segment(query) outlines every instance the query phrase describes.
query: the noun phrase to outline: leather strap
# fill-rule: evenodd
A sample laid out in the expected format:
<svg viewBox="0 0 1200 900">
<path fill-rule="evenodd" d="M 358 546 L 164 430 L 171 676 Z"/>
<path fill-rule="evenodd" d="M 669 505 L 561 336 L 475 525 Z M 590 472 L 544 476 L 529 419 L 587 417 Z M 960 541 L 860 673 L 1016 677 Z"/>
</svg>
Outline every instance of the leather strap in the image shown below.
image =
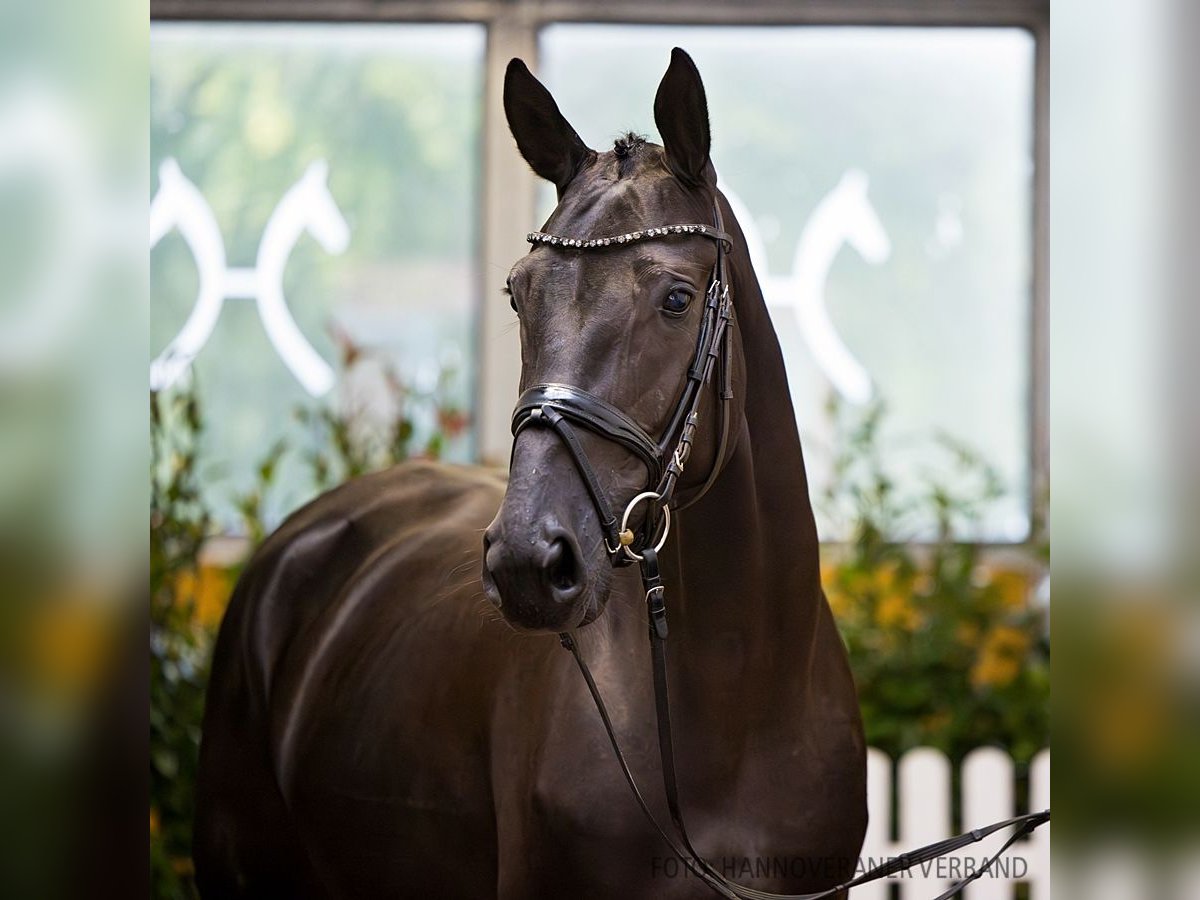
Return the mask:
<svg viewBox="0 0 1200 900">
<path fill-rule="evenodd" d="M 732 900 L 742 900 L 742 896 L 726 887 L 721 881 L 713 879 L 701 864 L 684 850 L 658 822 L 639 788 L 618 742 L 607 710 L 591 672 L 584 661 L 572 636 L 562 632 L 559 636 L 561 645 L 571 653 L 585 681 L 603 723 L 618 765 L 627 784 L 644 816 L 662 839 L 687 868 L 704 881 L 716 893 Z"/>
<path fill-rule="evenodd" d="M 617 520 L 609 505 L 605 494 L 582 446 L 567 420 L 552 403 L 548 402 L 540 406 L 532 408 L 522 422 L 513 429 L 516 434 L 524 427 L 535 422 L 544 422 L 555 431 L 563 442 L 585 485 L 597 510 L 608 547 L 612 553 L 619 545 Z"/>
<path fill-rule="evenodd" d="M 606 438 L 621 444 L 641 458 L 648 468 L 652 480 L 660 477 L 660 456 L 657 442 L 646 433 L 636 421 L 614 406 L 585 390 L 571 385 L 556 383 L 542 383 L 529 388 L 519 399 L 513 415 L 512 425 L 514 436 L 528 424 L 528 418 L 533 410 L 549 406 L 567 418 Z"/>
<path fill-rule="evenodd" d="M 730 352 L 729 331 L 732 321 L 732 305 L 727 286 L 715 280 L 706 301 L 704 334 L 708 337 L 699 347 L 679 409 L 684 413 L 678 435 L 669 430 L 665 440 L 675 438 L 675 450 L 667 461 L 663 477 L 656 489 L 660 497 L 658 503 L 663 506 L 673 501 L 674 493 L 690 452 L 699 419 L 704 386 L 712 380 L 714 370 L 719 364 L 723 368 L 722 381 L 728 381 L 729 356 Z M 689 506 L 704 495 L 718 476 L 723 466 L 728 434 L 728 413 L 727 404 L 733 393 L 723 385 L 717 400 L 720 420 L 720 439 L 710 472 L 699 493 L 689 501 Z"/>
</svg>

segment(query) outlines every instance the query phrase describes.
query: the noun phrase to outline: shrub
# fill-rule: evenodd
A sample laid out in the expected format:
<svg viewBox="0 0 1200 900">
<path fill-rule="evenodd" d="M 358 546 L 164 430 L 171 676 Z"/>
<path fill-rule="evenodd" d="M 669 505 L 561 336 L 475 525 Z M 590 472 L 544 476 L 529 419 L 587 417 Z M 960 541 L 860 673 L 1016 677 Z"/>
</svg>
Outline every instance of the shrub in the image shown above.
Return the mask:
<svg viewBox="0 0 1200 900">
<path fill-rule="evenodd" d="M 885 411 L 877 405 L 849 428 L 835 464 L 833 486 L 823 500 L 852 535 L 847 546 L 826 548 L 823 584 L 847 646 L 856 681 L 869 744 L 896 756 L 916 746 L 935 746 L 957 761 L 977 745 L 1001 745 L 1022 764 L 1049 742 L 1049 667 L 1045 612 L 1029 600 L 1044 572 L 1047 551 L 1037 535 L 1000 565 L 964 534 L 971 533 L 986 503 L 1001 492 L 996 473 L 968 449 L 945 442 L 950 464 L 908 494 L 900 495 L 888 474 L 878 440 Z M 920 544 L 898 540 L 906 530 L 933 521 L 934 539 Z"/>
<path fill-rule="evenodd" d="M 150 852 L 152 893 L 158 897 L 184 897 L 194 895 L 190 857 L 191 845 L 192 791 L 196 772 L 205 687 L 214 630 L 197 617 L 200 550 L 210 534 L 211 520 L 198 486 L 197 463 L 203 422 L 195 393 L 178 394 L 168 399 L 152 393 L 150 397 L 151 425 L 150 618 Z"/>
</svg>

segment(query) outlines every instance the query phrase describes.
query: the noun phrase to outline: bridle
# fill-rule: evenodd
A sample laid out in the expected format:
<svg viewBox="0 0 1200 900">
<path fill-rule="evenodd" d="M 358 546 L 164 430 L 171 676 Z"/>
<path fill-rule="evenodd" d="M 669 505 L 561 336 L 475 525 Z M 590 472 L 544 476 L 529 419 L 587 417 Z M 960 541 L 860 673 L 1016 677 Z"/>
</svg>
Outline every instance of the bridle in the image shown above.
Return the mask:
<svg viewBox="0 0 1200 900">
<path fill-rule="evenodd" d="M 801 895 L 778 894 L 738 885 L 713 868 L 693 847 L 684 822 L 679 798 L 674 758 L 665 649 L 668 634 L 664 588 L 657 559 L 669 533 L 671 511 L 677 489 L 692 450 L 705 389 L 720 366 L 719 442 L 710 473 L 689 506 L 709 491 L 723 467 L 729 436 L 729 404 L 733 397 L 731 366 L 732 297 L 726 274 L 726 255 L 734 246 L 723 226 L 719 203 L 714 201 L 714 226 L 699 224 L 666 225 L 610 237 L 572 238 L 538 231 L 527 234 L 528 243 L 582 252 L 677 236 L 700 236 L 716 241 L 717 257 L 707 286 L 701 325 L 681 395 L 660 437 L 655 439 L 625 412 L 583 389 L 568 384 L 545 383 L 532 386 L 520 396 L 511 421 L 514 438 L 529 427 L 547 427 L 560 437 L 594 504 L 604 535 L 605 545 L 614 567 L 639 562 L 647 608 L 660 758 L 666 801 L 679 840 L 668 833 L 651 811 L 628 766 L 598 687 L 571 634 L 560 633 L 560 644 L 572 654 L 593 699 L 626 782 L 645 817 L 686 867 L 716 893 L 733 900 L 821 900 L 945 855 L 1007 827 L 1016 827 L 1011 837 L 984 864 L 935 899 L 948 900 L 986 872 L 1014 842 L 1049 820 L 1049 810 L 1019 816 L 903 854 L 827 891 Z M 577 434 L 579 426 L 628 449 L 644 463 L 649 473 L 646 489 L 632 497 L 618 521 Z M 642 502 L 650 504 L 640 534 L 629 527 L 633 511 Z"/>
<path fill-rule="evenodd" d="M 728 403 L 732 398 L 731 350 L 732 300 L 725 274 L 725 255 L 732 247 L 731 237 L 723 231 L 719 205 L 714 204 L 714 225 L 683 224 L 649 228 L 611 237 L 580 239 L 533 231 L 526 236 L 530 243 L 584 252 L 653 239 L 696 236 L 714 240 L 718 252 L 705 293 L 705 301 L 696 346 L 680 397 L 660 437 L 656 439 L 626 413 L 582 388 L 557 382 L 533 385 L 520 396 L 511 421 L 514 438 L 529 427 L 550 427 L 563 442 L 595 506 L 611 561 L 618 566 L 644 561 L 645 550 L 659 551 L 665 542 L 670 526 L 670 511 L 678 484 L 691 453 L 705 388 L 718 364 L 722 371 L 719 401 L 720 443 L 709 476 L 691 503 L 707 492 L 719 473 L 727 444 L 729 425 Z M 648 472 L 647 487 L 632 498 L 618 521 L 575 430 L 580 426 L 628 449 L 642 461 Z M 639 535 L 629 527 L 633 509 L 645 501 L 650 504 L 643 533 Z"/>
</svg>

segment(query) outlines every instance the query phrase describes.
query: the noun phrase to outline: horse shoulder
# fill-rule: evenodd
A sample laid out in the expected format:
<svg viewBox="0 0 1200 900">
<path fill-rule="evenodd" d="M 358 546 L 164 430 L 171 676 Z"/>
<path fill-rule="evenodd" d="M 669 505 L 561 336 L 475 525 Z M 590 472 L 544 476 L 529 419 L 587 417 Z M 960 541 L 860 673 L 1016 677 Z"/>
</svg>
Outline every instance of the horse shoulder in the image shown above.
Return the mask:
<svg viewBox="0 0 1200 900">
<path fill-rule="evenodd" d="M 252 671 L 262 696 L 270 696 L 278 669 L 299 636 L 315 628 L 350 582 L 370 576 L 372 565 L 388 547 L 403 550 L 406 543 L 436 548 L 456 545 L 467 559 L 479 545 L 478 531 L 486 525 L 503 495 L 503 475 L 481 468 L 452 466 L 426 461 L 410 461 L 373 474 L 355 478 L 321 495 L 289 516 L 252 556 L 239 579 L 222 625 L 214 665 L 214 677 L 233 648 Z M 413 564 L 439 565 L 419 551 L 409 554 Z"/>
<path fill-rule="evenodd" d="M 292 834 L 287 851 L 255 845 L 259 859 L 295 860 L 302 835 L 341 823 L 344 834 L 324 834 L 323 851 L 311 862 L 337 882 L 351 876 L 355 854 L 399 846 L 419 847 L 421 834 L 445 839 L 447 831 L 472 832 L 482 847 L 490 842 L 491 817 L 468 805 L 472 795 L 487 804 L 486 762 L 469 754 L 480 742 L 447 732 L 482 717 L 465 712 L 479 701 L 477 672 L 470 671 L 471 648 L 481 635 L 506 626 L 488 621 L 477 600 L 482 534 L 503 493 L 504 478 L 486 470 L 416 461 L 350 481 L 293 513 L 253 556 L 238 583 L 219 636 L 213 665 L 202 755 L 206 871 L 250 872 L 247 860 L 225 860 L 229 847 L 250 842 L 255 834 Z M 420 868 L 397 861 L 394 874 L 410 877 Z M 447 746 L 466 748 L 460 759 L 442 749 Z M 291 863 L 273 865 L 274 878 Z"/>
</svg>

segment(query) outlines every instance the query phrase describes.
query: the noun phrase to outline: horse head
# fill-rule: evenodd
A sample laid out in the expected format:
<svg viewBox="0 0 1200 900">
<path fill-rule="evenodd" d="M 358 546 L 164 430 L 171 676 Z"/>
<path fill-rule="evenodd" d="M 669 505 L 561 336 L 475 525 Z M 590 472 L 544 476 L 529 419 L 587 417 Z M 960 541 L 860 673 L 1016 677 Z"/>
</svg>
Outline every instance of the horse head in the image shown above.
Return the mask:
<svg viewBox="0 0 1200 900">
<path fill-rule="evenodd" d="M 656 95 L 654 111 L 662 147 L 630 133 L 604 152 L 588 148 L 560 112 L 551 95 L 518 59 L 509 63 L 504 86 L 505 111 L 518 148 L 535 173 L 556 185 L 559 202 L 541 232 L 569 238 L 540 241 L 512 268 L 505 286 L 520 320 L 521 390 L 569 387 L 583 407 L 583 426 L 569 439 L 547 427 L 521 429 L 515 437 L 507 492 L 497 516 L 486 531 L 483 579 L 486 594 L 515 628 L 559 631 L 595 620 L 608 600 L 617 553 L 608 542 L 599 507 L 606 505 L 618 513 L 653 480 L 647 461 L 611 434 L 615 428 L 655 437 L 670 431 L 688 387 L 688 374 L 712 310 L 708 289 L 721 244 L 695 232 L 675 233 L 661 226 L 713 223 L 718 196 L 704 89 L 692 60 L 677 48 Z M 699 422 L 686 472 L 678 481 L 679 496 L 695 495 L 719 464 L 716 390 L 710 385 L 698 403 Z M 741 350 L 736 341 L 730 349 L 731 371 L 741 373 Z M 630 520 L 630 529 L 641 528 L 647 513 L 644 504 Z M 654 239 L 624 241 L 624 237 L 649 233 Z M 583 456 L 594 477 L 589 480 L 578 461 Z M 588 414 L 604 419 L 598 433 Z M 726 227 L 736 230 L 726 210 Z"/>
<path fill-rule="evenodd" d="M 857 169 L 848 169 L 830 196 L 830 202 L 840 213 L 838 220 L 844 231 L 845 239 L 870 265 L 877 265 L 887 261 L 891 252 L 891 242 L 878 214 L 868 198 L 869 179 L 866 173 Z"/>
<path fill-rule="evenodd" d="M 223 306 L 226 269 L 226 255 L 220 228 L 211 208 L 198 188 L 184 173 L 175 158 L 167 158 L 160 164 L 158 189 L 152 199 L 149 215 L 149 242 L 151 249 L 173 229 L 177 228 L 190 250 L 195 263 L 198 277 L 197 296 L 187 320 L 176 335 L 151 363 L 150 380 L 152 390 L 166 389 L 185 373 L 212 333 Z"/>
<path fill-rule="evenodd" d="M 328 165 L 323 159 L 311 162 L 301 179 L 290 189 L 280 203 L 281 208 L 290 201 L 299 215 L 299 221 L 327 252 L 335 255 L 343 252 L 348 246 L 350 238 L 350 228 L 328 188 Z"/>
</svg>

